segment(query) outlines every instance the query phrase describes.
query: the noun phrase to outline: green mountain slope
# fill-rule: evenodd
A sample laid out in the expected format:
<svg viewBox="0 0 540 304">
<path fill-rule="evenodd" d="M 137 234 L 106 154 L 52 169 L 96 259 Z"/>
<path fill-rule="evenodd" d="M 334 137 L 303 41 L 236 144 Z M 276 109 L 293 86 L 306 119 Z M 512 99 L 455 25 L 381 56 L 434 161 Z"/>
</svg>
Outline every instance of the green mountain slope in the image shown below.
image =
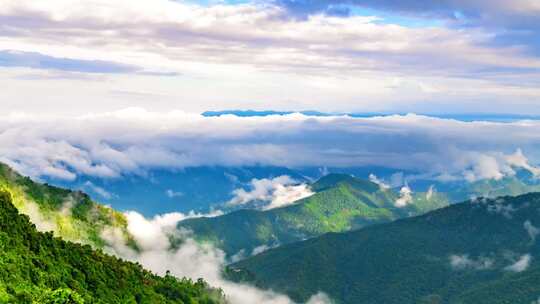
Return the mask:
<svg viewBox="0 0 540 304">
<path fill-rule="evenodd" d="M 447 205 L 447 201 L 436 194 L 428 199 L 425 193 L 417 194 L 411 203 L 403 207 L 396 207 L 395 202 L 400 196 L 391 189 L 385 189 L 374 183 L 345 175 L 332 174 L 324 177 L 311 186 L 317 193 L 290 206 L 265 211 L 251 210 L 239 210 L 219 217 L 191 219 L 180 222 L 178 228 L 191 230 L 198 240 L 210 242 L 221 248 L 230 256 L 240 253 L 247 255 L 262 250 L 263 246 L 270 247 L 302 240 L 330 232 L 342 232 L 378 223 L 388 222 L 400 218 L 423 213 Z"/>
<path fill-rule="evenodd" d="M 9 192 L 13 199 L 13 203 L 19 211 L 28 215 L 33 223 L 42 231 L 53 231 L 55 236 L 68 240 L 90 244 L 100 249 L 105 243 L 100 235 L 104 227 L 113 227 L 121 229 L 128 241 L 129 237 L 126 229 L 127 223 L 123 214 L 93 201 L 85 193 L 78 191 L 73 191 L 35 182 L 29 178 L 22 176 L 4 164 L 0 163 L 0 190 Z"/>
<path fill-rule="evenodd" d="M 26 215 L 21 215 L 13 205 L 11 196 L 8 192 L 0 191 L 0 303 L 114 303 L 221 303 L 223 298 L 219 290 L 211 290 L 204 281 L 192 282 L 186 279 L 179 280 L 171 276 L 159 277 L 145 270 L 138 264 L 126 262 L 98 251 L 93 251 L 90 246 L 72 243 L 53 237 L 51 233 L 39 233 Z"/>
<path fill-rule="evenodd" d="M 295 300 L 305 300 L 309 294 L 320 291 L 325 292 L 339 303 L 469 303 L 473 304 L 522 303 L 530 304 L 540 296 L 540 246 L 537 240 L 540 230 L 540 194 L 536 193 L 498 199 L 480 200 L 457 204 L 416 217 L 399 220 L 391 223 L 377 225 L 346 233 L 331 233 L 302 242 L 287 245 L 263 253 L 230 266 L 228 273 L 233 279 L 250 281 L 258 285 L 287 293 Z"/>
</svg>

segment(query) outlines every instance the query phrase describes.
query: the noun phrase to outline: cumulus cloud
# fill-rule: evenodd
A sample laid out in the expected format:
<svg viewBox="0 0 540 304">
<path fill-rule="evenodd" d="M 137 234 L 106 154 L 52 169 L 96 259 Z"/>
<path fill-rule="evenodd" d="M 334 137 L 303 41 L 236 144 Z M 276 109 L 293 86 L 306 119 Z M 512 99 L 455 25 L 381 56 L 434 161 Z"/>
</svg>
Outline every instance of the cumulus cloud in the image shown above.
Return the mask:
<svg viewBox="0 0 540 304">
<path fill-rule="evenodd" d="M 529 266 L 533 257 L 529 254 L 524 254 L 526 255 L 523 255 L 514 263 L 506 267 L 505 266 L 505 270 L 515 272 L 521 272 L 526 270 Z"/>
<path fill-rule="evenodd" d="M 412 191 L 408 186 L 403 186 L 400 190 L 400 197 L 396 200 L 394 205 L 397 207 L 404 207 L 413 202 Z"/>
<path fill-rule="evenodd" d="M 484 257 L 480 257 L 476 260 L 471 258 L 467 255 L 450 255 L 450 264 L 454 269 L 458 270 L 469 269 L 480 270 L 484 270 L 492 268 L 494 263 L 493 259 L 488 258 Z"/>
<path fill-rule="evenodd" d="M 190 216 L 177 213 L 167 214 L 148 219 L 135 212 L 127 212 L 128 230 L 139 247 L 139 251 L 134 250 L 127 246 L 120 232 L 113 228 L 104 231 L 103 236 L 110 246 L 108 250 L 124 258 L 141 263 L 142 265 L 155 272 L 162 275 L 169 271 L 177 277 L 188 277 L 194 279 L 203 278 L 212 286 L 222 288 L 231 304 L 250 304 L 254 303 L 269 304 L 295 304 L 288 297 L 272 291 L 262 290 L 249 285 L 233 283 L 222 278 L 222 270 L 225 264 L 225 253 L 209 244 L 199 244 L 191 238 L 189 231 L 180 231 L 175 229 L 177 222 Z M 330 303 L 329 298 L 322 294 L 316 294 L 306 303 L 311 304 L 322 304 Z M 171 248 L 170 237 L 181 238 L 182 241 L 178 248 Z"/>
<path fill-rule="evenodd" d="M 532 166 L 529 162 L 529 160 L 524 155 L 521 149 L 518 148 L 514 154 L 508 155 L 506 156 L 506 160 L 508 164 L 509 165 L 518 168 L 522 168 L 529 171 L 534 177 L 536 177 L 540 176 L 540 168 Z"/>
<path fill-rule="evenodd" d="M 263 202 L 262 210 L 267 210 L 287 206 L 299 200 L 310 196 L 314 194 L 307 184 L 300 184 L 289 176 L 284 175 L 271 179 L 254 179 L 250 181 L 249 190 L 247 190 L 240 188 L 233 191 L 234 197 L 226 204 L 233 206 L 245 205 L 251 202 Z"/>
<path fill-rule="evenodd" d="M 71 181 L 81 174 L 103 178 L 118 178 L 127 173 L 143 174 L 150 169 L 175 169 L 193 166 L 213 166 L 270 165 L 292 167 L 320 167 L 381 166 L 419 172 L 428 178 L 444 180 L 465 180 L 498 179 L 516 174 L 517 169 L 533 171 L 539 170 L 531 164 L 538 161 L 540 154 L 540 121 L 520 121 L 508 123 L 484 122 L 466 122 L 415 115 L 357 118 L 345 116 L 312 117 L 299 114 L 243 118 L 230 115 L 211 117 L 177 111 L 167 112 L 150 112 L 137 107 L 119 111 L 71 117 L 57 116 L 9 115 L 0 122 L 0 159 L 24 174 L 36 177 L 46 176 Z M 307 189 L 283 180 L 282 194 L 305 193 Z M 402 174 L 393 176 L 389 183 L 393 187 L 405 185 L 407 179 Z M 261 188 L 269 186 L 273 193 L 277 184 L 267 181 Z M 532 160 L 526 159 L 524 150 Z"/>
</svg>

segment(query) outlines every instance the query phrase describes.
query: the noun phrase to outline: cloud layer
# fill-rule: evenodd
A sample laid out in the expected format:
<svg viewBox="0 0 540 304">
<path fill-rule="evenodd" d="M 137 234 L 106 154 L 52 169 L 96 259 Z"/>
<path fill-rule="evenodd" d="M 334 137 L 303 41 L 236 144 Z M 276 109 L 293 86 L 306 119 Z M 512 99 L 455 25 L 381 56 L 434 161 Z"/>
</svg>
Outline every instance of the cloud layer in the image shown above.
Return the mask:
<svg viewBox="0 0 540 304">
<path fill-rule="evenodd" d="M 464 122 L 413 115 L 364 118 L 338 117 L 310 117 L 298 114 L 275 116 L 241 118 L 234 116 L 209 117 L 181 112 L 149 112 L 142 109 L 127 109 L 121 111 L 75 117 L 53 117 L 16 114 L 7 117 L 0 122 L 0 160 L 8 163 L 24 174 L 35 177 L 46 176 L 60 179 L 71 180 L 82 174 L 104 178 L 118 178 L 127 173 L 144 174 L 147 170 L 156 168 L 175 169 L 193 166 L 215 165 L 228 166 L 256 165 L 338 167 L 374 165 L 418 172 L 421 177 L 442 180 L 464 180 L 497 179 L 515 174 L 517 169 L 523 169 L 537 175 L 539 170 L 533 165 L 540 160 L 540 121 L 522 121 L 510 123 L 480 122 Z M 272 185 L 268 190 L 280 190 Z M 291 184 L 281 180 L 281 184 Z M 302 192 L 307 189 L 294 189 Z"/>
<path fill-rule="evenodd" d="M 181 1 L 105 0 L 51 0 L 46 3 L 24 0 L 1 0 L 0 5 L 0 64 L 3 71 L 1 79 L 6 85 L 4 102 L 14 107 L 25 107 L 17 101 L 24 98 L 30 109 L 67 111 L 74 99 L 85 101 L 78 106 L 111 110 L 119 108 L 116 104 L 154 106 L 170 109 L 170 104 L 181 104 L 190 110 L 208 110 L 215 106 L 260 108 L 269 102 L 297 110 L 311 108 L 320 110 L 409 111 L 484 111 L 529 113 L 539 101 L 540 60 L 536 52 L 538 6 L 530 1 L 438 1 L 420 5 L 411 1 L 259 1 L 230 5 L 219 3 L 205 6 Z M 344 5 L 394 12 L 398 15 L 426 15 L 446 22 L 411 26 L 394 18 L 369 11 L 347 17 L 321 13 L 333 9 L 335 13 Z M 289 13 L 301 10 L 309 13 L 302 18 L 296 18 Z M 178 76 L 170 80 L 146 76 Z M 466 21 L 460 22 L 455 14 L 467 15 Z M 49 88 L 63 86 L 62 95 Z M 47 87 L 33 80 L 48 81 Z M 94 80 L 89 87 L 87 79 Z"/>
</svg>

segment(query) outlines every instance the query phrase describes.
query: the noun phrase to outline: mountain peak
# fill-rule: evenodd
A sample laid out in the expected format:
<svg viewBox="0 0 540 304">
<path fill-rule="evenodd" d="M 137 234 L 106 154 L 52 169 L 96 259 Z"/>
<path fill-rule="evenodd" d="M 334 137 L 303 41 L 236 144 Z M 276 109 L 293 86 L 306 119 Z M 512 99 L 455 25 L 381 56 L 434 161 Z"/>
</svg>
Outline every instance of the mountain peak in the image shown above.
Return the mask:
<svg viewBox="0 0 540 304">
<path fill-rule="evenodd" d="M 360 179 L 348 174 L 335 173 L 331 173 L 324 176 L 319 179 L 319 180 L 312 184 L 311 188 L 316 192 L 319 192 L 338 186 L 338 184 L 346 184 L 350 185 L 355 188 L 363 190 L 369 192 L 373 192 L 379 190 L 379 185 L 368 180 Z"/>
</svg>

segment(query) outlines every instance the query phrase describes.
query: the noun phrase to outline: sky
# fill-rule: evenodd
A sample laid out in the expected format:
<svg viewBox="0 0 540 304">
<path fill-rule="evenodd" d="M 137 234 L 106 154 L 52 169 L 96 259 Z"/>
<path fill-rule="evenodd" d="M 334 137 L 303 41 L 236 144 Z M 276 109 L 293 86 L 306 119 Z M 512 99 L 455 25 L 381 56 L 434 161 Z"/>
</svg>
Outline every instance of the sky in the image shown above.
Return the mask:
<svg viewBox="0 0 540 304">
<path fill-rule="evenodd" d="M 433 178 L 477 180 L 512 175 L 514 167 L 532 168 L 540 162 L 540 119 L 540 2 L 536 0 L 449 0 L 431 1 L 347 0 L 194 1 L 150 0 L 0 0 L 0 160 L 31 176 L 74 180 L 79 174 L 114 179 L 128 173 L 142 174 L 150 169 L 216 165 L 228 166 L 265 165 L 294 167 L 313 166 L 383 166 L 420 172 Z M 335 114 L 317 117 L 298 113 L 248 117 L 200 115 L 204 111 L 235 109 L 292 111 L 309 110 Z M 384 113 L 388 116 L 343 116 L 335 113 Z M 504 117 L 504 121 L 477 121 L 489 116 Z"/>
<path fill-rule="evenodd" d="M 72 115 L 111 112 L 134 107 L 160 112 L 180 111 L 198 113 L 209 110 L 238 109 L 277 110 L 313 110 L 331 112 L 366 112 L 443 114 L 448 113 L 493 113 L 540 114 L 540 2 L 536 0 L 444 0 L 440 1 L 340 0 L 200 1 L 144 0 L 0 0 L 0 113 Z"/>
</svg>

